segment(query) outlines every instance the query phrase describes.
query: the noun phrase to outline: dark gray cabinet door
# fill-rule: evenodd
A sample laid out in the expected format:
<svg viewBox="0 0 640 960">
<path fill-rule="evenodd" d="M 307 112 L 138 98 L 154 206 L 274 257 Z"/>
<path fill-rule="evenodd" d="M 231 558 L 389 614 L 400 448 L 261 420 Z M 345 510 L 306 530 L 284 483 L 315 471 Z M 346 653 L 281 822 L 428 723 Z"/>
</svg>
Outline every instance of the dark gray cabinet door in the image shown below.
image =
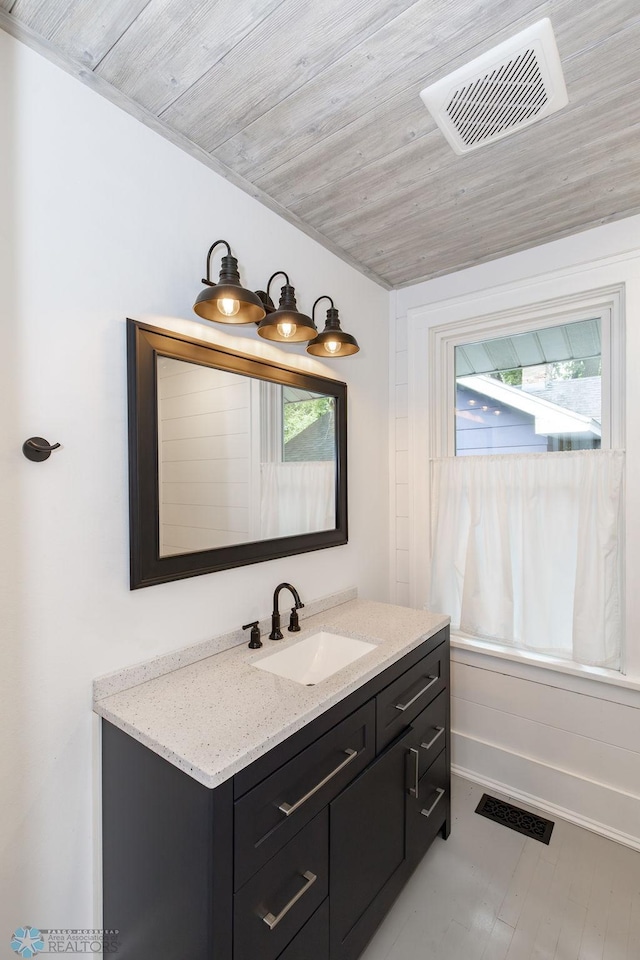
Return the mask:
<svg viewBox="0 0 640 960">
<path fill-rule="evenodd" d="M 353 960 L 358 957 L 405 880 L 405 807 L 407 748 L 409 732 L 387 748 L 330 806 L 330 952 L 331 960 Z"/>
</svg>

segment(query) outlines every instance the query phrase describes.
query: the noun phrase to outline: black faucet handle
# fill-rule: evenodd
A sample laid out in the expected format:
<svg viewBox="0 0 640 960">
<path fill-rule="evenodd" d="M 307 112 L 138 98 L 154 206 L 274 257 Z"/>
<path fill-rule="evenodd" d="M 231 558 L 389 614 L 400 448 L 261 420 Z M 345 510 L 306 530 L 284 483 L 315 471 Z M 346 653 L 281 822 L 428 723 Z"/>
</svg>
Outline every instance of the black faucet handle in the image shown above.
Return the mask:
<svg viewBox="0 0 640 960">
<path fill-rule="evenodd" d="M 261 637 L 259 625 L 259 621 L 255 621 L 245 625 L 241 628 L 244 630 L 251 628 L 250 640 L 248 646 L 252 649 L 256 649 L 262 647 Z"/>
<path fill-rule="evenodd" d="M 298 612 L 297 614 L 298 605 L 291 608 L 290 619 L 288 629 L 288 631 L 293 632 L 298 632 L 302 629 L 299 624 Z M 304 606 L 301 603 L 300 606 Z"/>
</svg>

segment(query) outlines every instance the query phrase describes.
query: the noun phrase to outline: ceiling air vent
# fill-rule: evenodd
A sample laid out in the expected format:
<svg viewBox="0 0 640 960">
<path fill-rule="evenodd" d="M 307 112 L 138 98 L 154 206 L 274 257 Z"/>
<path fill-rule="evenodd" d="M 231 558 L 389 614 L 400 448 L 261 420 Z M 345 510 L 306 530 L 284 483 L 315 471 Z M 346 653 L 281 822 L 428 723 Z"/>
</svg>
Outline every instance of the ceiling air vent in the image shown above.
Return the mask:
<svg viewBox="0 0 640 960">
<path fill-rule="evenodd" d="M 559 56 L 550 20 L 545 18 L 422 91 L 420 96 L 456 153 L 464 154 L 483 145 L 503 138 L 541 119 L 565 106 L 568 100 Z"/>
</svg>

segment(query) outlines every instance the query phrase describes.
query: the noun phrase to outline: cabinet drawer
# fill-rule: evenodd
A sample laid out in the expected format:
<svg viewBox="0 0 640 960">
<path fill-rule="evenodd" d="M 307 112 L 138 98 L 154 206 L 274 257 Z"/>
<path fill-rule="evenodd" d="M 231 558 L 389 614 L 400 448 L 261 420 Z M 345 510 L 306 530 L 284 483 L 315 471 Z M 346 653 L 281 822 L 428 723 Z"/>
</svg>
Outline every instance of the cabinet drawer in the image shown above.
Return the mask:
<svg viewBox="0 0 640 960">
<path fill-rule="evenodd" d="M 243 884 L 308 822 L 372 760 L 375 754 L 375 704 L 370 701 L 269 776 L 235 803 L 235 890 Z"/>
<path fill-rule="evenodd" d="M 328 810 L 324 809 L 234 895 L 234 960 L 276 960 L 328 895 Z"/>
<path fill-rule="evenodd" d="M 449 646 L 444 642 L 376 696 L 377 724 L 377 750 L 379 751 L 398 736 L 447 685 L 449 664 Z"/>
<path fill-rule="evenodd" d="M 428 768 L 419 781 L 417 797 L 407 793 L 406 801 L 407 857 L 412 864 L 417 863 L 428 848 L 449 815 L 450 803 L 450 782 L 447 750 L 443 750 Z"/>
<path fill-rule="evenodd" d="M 447 735 L 448 705 L 448 691 L 442 691 L 435 699 L 411 724 L 412 733 L 408 740 L 409 752 L 408 763 L 410 787 L 415 791 L 415 784 L 419 781 L 438 754 L 445 748 Z"/>
<path fill-rule="evenodd" d="M 328 960 L 329 956 L 329 900 L 328 897 L 307 922 L 280 956 L 278 960 Z"/>
</svg>

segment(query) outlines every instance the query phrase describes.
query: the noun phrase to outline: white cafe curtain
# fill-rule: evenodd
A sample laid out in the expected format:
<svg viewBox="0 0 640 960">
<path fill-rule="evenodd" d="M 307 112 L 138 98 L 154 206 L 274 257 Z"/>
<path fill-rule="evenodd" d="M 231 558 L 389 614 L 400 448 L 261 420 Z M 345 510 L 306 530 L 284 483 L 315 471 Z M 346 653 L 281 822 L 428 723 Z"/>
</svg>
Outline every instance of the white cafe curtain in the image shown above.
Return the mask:
<svg viewBox="0 0 640 960">
<path fill-rule="evenodd" d="M 430 609 L 451 613 L 452 627 L 469 635 L 585 664 L 620 669 L 622 625 L 621 568 L 621 509 L 624 454 L 620 451 L 596 450 L 564 453 L 453 457 L 432 461 L 432 539 Z"/>
<path fill-rule="evenodd" d="M 266 462 L 261 464 L 261 538 L 276 538 L 335 528 L 336 476 L 336 461 L 302 461 L 298 462 Z"/>
</svg>

